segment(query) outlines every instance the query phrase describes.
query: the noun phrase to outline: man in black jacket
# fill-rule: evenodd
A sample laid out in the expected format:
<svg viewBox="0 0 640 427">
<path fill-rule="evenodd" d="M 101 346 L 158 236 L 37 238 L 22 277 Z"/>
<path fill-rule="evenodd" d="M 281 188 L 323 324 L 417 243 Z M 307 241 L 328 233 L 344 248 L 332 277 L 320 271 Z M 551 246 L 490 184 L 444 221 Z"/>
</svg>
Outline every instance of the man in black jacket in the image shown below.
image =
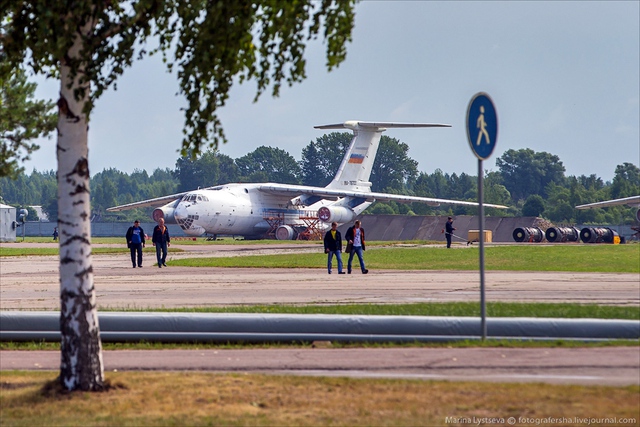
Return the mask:
<svg viewBox="0 0 640 427">
<path fill-rule="evenodd" d="M 453 220 L 451 216 L 449 216 L 446 224 L 445 225 L 445 235 L 447 243 L 447 248 L 451 248 L 451 244 L 453 232 L 453 231 L 457 229 L 453 227 Z"/>
<path fill-rule="evenodd" d="M 143 230 L 140 226 L 139 220 L 135 220 L 133 226 L 129 228 L 126 234 L 126 238 L 128 246 L 130 250 L 131 255 L 131 259 L 134 269 L 136 266 L 136 252 L 137 254 L 137 266 L 142 269 L 142 248 L 145 247 L 145 234 Z"/>
<path fill-rule="evenodd" d="M 164 217 L 158 220 L 158 224 L 154 228 L 152 238 L 152 244 L 155 246 L 158 265 L 159 268 L 166 266 L 167 248 L 170 244 L 170 238 L 168 229 L 165 225 Z"/>
<path fill-rule="evenodd" d="M 342 247 L 342 239 L 340 231 L 337 230 L 337 223 L 332 221 L 331 230 L 327 231 L 324 237 L 324 247 L 325 251 L 328 255 L 327 267 L 328 269 L 328 274 L 331 274 L 332 270 L 332 259 L 335 253 L 338 264 L 338 274 L 346 274 L 342 271 L 343 269 L 343 264 L 341 255 Z"/>
</svg>

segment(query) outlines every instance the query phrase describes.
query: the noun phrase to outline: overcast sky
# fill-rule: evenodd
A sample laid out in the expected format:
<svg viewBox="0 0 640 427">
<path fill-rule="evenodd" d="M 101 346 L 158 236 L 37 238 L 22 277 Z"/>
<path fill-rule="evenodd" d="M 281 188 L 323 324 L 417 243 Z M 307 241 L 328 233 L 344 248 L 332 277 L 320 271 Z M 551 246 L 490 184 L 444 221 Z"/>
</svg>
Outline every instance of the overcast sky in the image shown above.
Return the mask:
<svg viewBox="0 0 640 427">
<path fill-rule="evenodd" d="M 312 126 L 353 120 L 443 123 L 454 125 L 449 129 L 389 129 L 385 134 L 409 145 L 409 156 L 419 162 L 418 170 L 430 173 L 439 168 L 446 173 L 477 175 L 477 161 L 469 146 L 464 125 L 467 106 L 474 93 L 487 92 L 493 99 L 499 118 L 498 138 L 493 156 L 482 164 L 485 169 L 496 170 L 495 160 L 507 150 L 528 148 L 557 155 L 566 167 L 566 175 L 596 175 L 610 182 L 618 165 L 627 162 L 640 166 L 640 73 L 640 1 L 497 2 L 363 1 L 357 5 L 355 27 L 346 62 L 332 72 L 325 71 L 324 46 L 318 42 L 307 48 L 308 77 L 303 83 L 281 89 L 281 96 L 275 99 L 266 94 L 254 105 L 255 83 L 235 87 L 220 115 L 229 142 L 219 148 L 235 160 L 263 145 L 284 149 L 299 161 L 303 147 L 325 133 Z M 174 168 L 182 138 L 184 100 L 178 96 L 177 76 L 169 73 L 159 59 L 149 58 L 135 63 L 118 81 L 118 91 L 111 90 L 99 99 L 91 118 L 89 137 L 91 175 L 111 167 L 130 173 L 135 169 Z M 25 166 L 27 171 L 56 169 L 55 140 L 40 140 L 41 148 Z M 54 98 L 58 91 L 58 83 L 39 79 L 38 97 Z"/>
</svg>

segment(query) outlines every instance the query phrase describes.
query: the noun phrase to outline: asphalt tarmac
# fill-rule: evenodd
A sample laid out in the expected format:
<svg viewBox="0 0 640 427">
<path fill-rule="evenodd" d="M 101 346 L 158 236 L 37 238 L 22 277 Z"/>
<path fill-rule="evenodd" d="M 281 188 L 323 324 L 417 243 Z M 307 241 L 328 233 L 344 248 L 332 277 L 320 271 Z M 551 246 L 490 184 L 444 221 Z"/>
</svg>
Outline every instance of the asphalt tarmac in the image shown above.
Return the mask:
<svg viewBox="0 0 640 427">
<path fill-rule="evenodd" d="M 131 350 L 103 351 L 105 371 L 127 371 L 150 370 L 225 372 L 244 373 L 260 373 L 278 375 L 340 376 L 360 378 L 395 378 L 428 380 L 507 382 L 530 382 L 560 384 L 625 386 L 640 384 L 640 347 L 604 347 L 597 348 L 359 348 L 250 349 L 162 350 Z M 0 370 L 58 370 L 60 365 L 60 353 L 52 351 L 0 351 Z"/>
<path fill-rule="evenodd" d="M 132 268 L 128 254 L 92 256 L 98 309 L 194 307 L 263 304 L 314 304 L 395 303 L 480 301 L 479 273 L 475 271 L 406 271 L 369 269 L 369 274 L 363 276 L 358 268 L 350 275 L 327 274 L 326 266 L 310 269 L 212 268 L 173 267 L 170 260 L 188 257 L 239 256 L 262 253 L 285 253 L 294 257 L 321 250 L 318 245 L 227 245 L 179 246 L 184 252 L 170 254 L 167 268 L 154 267 L 155 257 L 146 253 L 142 268 Z M 485 271 L 486 302 L 561 302 L 640 306 L 640 276 L 632 273 L 582 273 L 507 271 Z M 59 260 L 57 256 L 3 257 L 0 261 L 0 310 L 54 310 L 59 308 Z"/>
<path fill-rule="evenodd" d="M 351 349 L 324 348 L 302 349 L 113 351 L 104 351 L 105 370 L 202 370 L 220 372 L 259 372 L 278 374 L 488 381 L 623 385 L 640 384 L 640 347 L 514 349 L 494 348 L 431 348 Z M 93 263 L 98 309 L 149 308 L 247 304 L 326 304 L 479 301 L 479 273 L 464 271 L 402 271 L 372 270 L 365 276 L 356 270 L 350 275 L 327 274 L 325 265 L 315 269 L 197 268 L 179 267 L 157 268 L 154 257 L 146 254 L 143 268 L 131 268 L 128 255 L 93 255 Z M 487 271 L 485 275 L 487 301 L 566 302 L 640 306 L 640 278 L 637 274 L 619 273 L 576 273 L 504 272 Z M 0 310 L 59 310 L 58 257 L 0 257 Z M 171 254 L 168 260 L 193 256 L 239 256 L 256 253 L 290 253 L 292 257 L 320 250 L 318 245 L 251 245 L 181 246 L 186 252 Z M 55 370 L 59 368 L 59 352 L 0 351 L 0 369 L 34 369 Z"/>
</svg>

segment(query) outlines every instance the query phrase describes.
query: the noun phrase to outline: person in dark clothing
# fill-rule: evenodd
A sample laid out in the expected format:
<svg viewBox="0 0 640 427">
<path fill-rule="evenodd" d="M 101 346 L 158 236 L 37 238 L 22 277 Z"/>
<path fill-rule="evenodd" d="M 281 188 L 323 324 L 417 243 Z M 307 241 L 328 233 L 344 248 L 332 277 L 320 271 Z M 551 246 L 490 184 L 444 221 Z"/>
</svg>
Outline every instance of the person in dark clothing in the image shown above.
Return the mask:
<svg viewBox="0 0 640 427">
<path fill-rule="evenodd" d="M 447 221 L 445 225 L 445 235 L 447 243 L 447 248 L 450 248 L 452 239 L 453 231 L 457 229 L 453 227 L 453 220 L 451 216 L 449 216 Z"/>
<path fill-rule="evenodd" d="M 324 247 L 325 251 L 328 255 L 327 267 L 328 269 L 328 274 L 331 274 L 332 270 L 332 259 L 335 254 L 338 264 L 338 274 L 345 274 L 343 271 L 343 264 L 341 255 L 342 247 L 342 239 L 340 231 L 337 230 L 337 222 L 332 222 L 330 230 L 325 233 L 324 240 Z"/>
<path fill-rule="evenodd" d="M 160 218 L 158 221 L 158 225 L 154 227 L 152 238 L 152 243 L 156 249 L 156 254 L 158 266 L 160 268 L 165 265 L 166 268 L 167 247 L 170 246 L 170 238 L 169 234 L 168 229 L 165 225 L 164 219 Z"/>
<path fill-rule="evenodd" d="M 360 221 L 356 220 L 353 227 L 350 227 L 347 231 L 345 237 L 349 245 L 352 246 L 348 260 L 347 273 L 351 275 L 352 267 L 352 261 L 355 253 L 358 257 L 359 263 L 363 274 L 367 274 L 369 269 L 366 269 L 363 257 L 363 252 L 365 249 L 365 234 L 364 229 L 360 227 Z"/>
<path fill-rule="evenodd" d="M 143 230 L 140 226 L 140 222 L 136 219 L 133 226 L 129 228 L 126 234 L 126 238 L 128 246 L 130 250 L 131 255 L 131 259 L 134 269 L 136 266 L 136 253 L 137 255 L 137 266 L 142 269 L 142 250 L 145 246 L 145 234 Z"/>
<path fill-rule="evenodd" d="M 58 239 L 59 234 L 58 231 L 57 227 L 55 227 L 53 233 L 53 241 L 57 241 Z"/>
</svg>

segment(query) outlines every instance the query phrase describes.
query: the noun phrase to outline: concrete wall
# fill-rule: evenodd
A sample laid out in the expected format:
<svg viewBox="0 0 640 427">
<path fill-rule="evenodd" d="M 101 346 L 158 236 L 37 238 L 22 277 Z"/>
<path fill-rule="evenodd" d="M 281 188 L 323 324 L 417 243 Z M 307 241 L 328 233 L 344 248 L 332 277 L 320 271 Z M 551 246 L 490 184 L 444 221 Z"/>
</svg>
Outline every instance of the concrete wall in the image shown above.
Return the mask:
<svg viewBox="0 0 640 427">
<path fill-rule="evenodd" d="M 367 240 L 380 240 L 384 241 L 393 240 L 421 240 L 446 241 L 443 231 L 448 216 L 415 216 L 393 215 L 360 215 L 360 220 L 365 231 Z M 514 242 L 512 235 L 514 229 L 518 227 L 535 227 L 541 219 L 534 217 L 518 217 L 512 218 L 486 217 L 484 229 L 492 231 L 493 242 Z M 459 215 L 454 217 L 453 224 L 455 228 L 453 241 L 466 243 L 469 230 L 478 230 L 478 216 Z M 344 236 L 348 227 L 353 224 L 345 224 L 339 228 Z"/>
<path fill-rule="evenodd" d="M 444 227 L 448 216 L 416 216 L 394 215 L 362 215 L 358 217 L 366 231 L 367 240 L 375 241 L 409 240 L 422 240 L 445 241 L 445 236 L 441 231 Z M 485 230 L 491 230 L 493 242 L 514 242 L 512 235 L 515 228 L 522 227 L 539 227 L 546 230 L 551 224 L 539 218 L 533 217 L 485 217 Z M 92 237 L 124 237 L 132 223 L 93 222 L 92 227 Z M 469 230 L 478 230 L 478 216 L 459 215 L 454 217 L 455 236 L 452 241 L 466 243 Z M 25 227 L 25 236 L 52 237 L 53 229 L 57 226 L 57 222 L 26 222 Z M 617 226 L 603 225 L 603 227 L 610 227 L 629 240 L 634 232 L 630 226 Z M 171 237 L 188 237 L 178 225 L 170 224 L 168 226 Z M 151 234 L 156 223 L 152 222 L 146 222 L 141 225 L 147 235 Z M 354 225 L 350 223 L 338 227 L 344 236 L 348 227 Z M 584 225 L 577 225 L 578 229 L 582 229 Z M 19 230 L 20 237 L 23 232 Z"/>
<path fill-rule="evenodd" d="M 126 233 L 128 229 L 134 223 L 108 222 L 93 222 L 91 225 L 93 237 L 122 237 L 124 243 Z M 56 222 L 27 222 L 25 225 L 25 236 L 40 237 L 50 237 L 53 241 L 53 229 L 58 226 Z M 167 225 L 171 237 L 185 237 L 186 235 L 178 225 Z M 146 234 L 150 237 L 156 224 L 155 222 L 142 222 L 141 226 Z"/>
</svg>

